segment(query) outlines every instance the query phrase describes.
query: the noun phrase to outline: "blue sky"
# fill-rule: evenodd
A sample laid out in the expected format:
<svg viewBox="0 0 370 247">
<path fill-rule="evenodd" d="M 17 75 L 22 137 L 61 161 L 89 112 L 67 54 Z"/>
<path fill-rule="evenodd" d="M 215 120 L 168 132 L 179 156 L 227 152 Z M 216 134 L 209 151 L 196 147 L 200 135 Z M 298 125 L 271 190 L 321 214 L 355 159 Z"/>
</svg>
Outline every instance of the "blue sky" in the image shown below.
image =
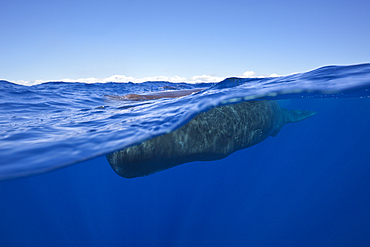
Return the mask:
<svg viewBox="0 0 370 247">
<path fill-rule="evenodd" d="M 107 78 L 113 75 L 121 75 L 132 78 L 148 78 L 158 76 L 189 78 L 202 75 L 219 77 L 238 76 L 247 71 L 254 71 L 255 75 L 268 75 L 274 73 L 281 75 L 305 71 L 329 64 L 353 64 L 370 62 L 370 1 L 359 0 L 345 1 L 268 1 L 264 0 L 254 1 L 201 1 L 150 1 L 146 0 L 124 1 L 105 0 L 101 1 L 93 1 L 64 0 L 62 1 L 17 0 L 0 2 L 1 13 L 0 18 L 0 78 L 11 81 L 58 80 L 66 78 L 76 79 L 83 78 Z"/>
</svg>

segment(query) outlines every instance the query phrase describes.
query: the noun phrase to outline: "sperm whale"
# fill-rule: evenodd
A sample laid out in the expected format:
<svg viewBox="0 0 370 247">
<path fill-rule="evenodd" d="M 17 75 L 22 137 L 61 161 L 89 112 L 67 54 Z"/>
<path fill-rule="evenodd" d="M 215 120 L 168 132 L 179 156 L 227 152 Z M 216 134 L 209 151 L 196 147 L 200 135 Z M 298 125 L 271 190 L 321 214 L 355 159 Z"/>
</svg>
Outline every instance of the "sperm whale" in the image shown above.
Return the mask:
<svg viewBox="0 0 370 247">
<path fill-rule="evenodd" d="M 297 122 L 312 116 L 317 112 L 302 110 L 287 110 L 281 107 L 277 101 L 271 100 L 262 100 L 260 101 L 248 101 L 236 104 L 220 106 L 199 114 L 183 126 L 167 134 L 162 135 L 143 142 L 137 145 L 131 146 L 106 155 L 108 162 L 116 173 L 121 176 L 127 178 L 131 178 L 149 175 L 184 163 L 195 161 L 209 161 L 223 159 L 235 151 L 247 148 L 259 143 L 270 136 L 276 136 L 283 126 L 288 123 Z"/>
</svg>

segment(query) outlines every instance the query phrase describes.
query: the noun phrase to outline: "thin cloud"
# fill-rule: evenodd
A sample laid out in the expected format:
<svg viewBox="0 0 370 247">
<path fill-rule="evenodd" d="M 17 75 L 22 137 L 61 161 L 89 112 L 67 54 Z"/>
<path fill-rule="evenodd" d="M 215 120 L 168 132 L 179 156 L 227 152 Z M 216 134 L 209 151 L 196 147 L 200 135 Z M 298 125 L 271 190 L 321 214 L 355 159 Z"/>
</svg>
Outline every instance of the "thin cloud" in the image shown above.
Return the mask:
<svg viewBox="0 0 370 247">
<path fill-rule="evenodd" d="M 222 81 L 228 77 L 221 77 L 210 75 L 199 75 L 188 78 L 177 76 L 167 77 L 169 76 L 158 76 L 150 77 L 136 78 L 131 76 L 119 75 L 113 75 L 107 78 L 92 78 L 94 77 L 89 78 L 73 79 L 67 78 L 59 80 L 50 80 L 53 81 L 71 82 L 84 83 L 89 83 L 87 84 L 96 83 L 106 83 L 111 82 L 126 83 L 130 82 L 135 83 L 140 83 L 148 81 L 167 81 L 175 83 L 183 83 L 181 82 L 190 83 L 212 83 Z M 244 78 L 254 78 L 277 77 L 280 75 L 273 74 L 266 76 L 257 76 L 255 72 L 251 71 L 247 71 L 237 77 Z M 41 80 L 26 81 L 24 80 L 19 80 L 14 82 L 14 83 L 22 85 L 29 86 L 45 83 L 51 81 Z"/>
<path fill-rule="evenodd" d="M 184 77 L 176 76 L 169 77 L 167 76 L 163 76 L 145 77 L 141 78 L 129 77 L 122 75 L 113 75 L 113 76 L 106 78 L 84 78 L 76 80 L 70 79 L 65 79 L 60 81 L 71 82 L 96 83 L 104 83 L 111 82 L 126 83 L 130 82 L 135 83 L 140 83 L 150 81 L 167 81 L 175 83 L 183 83 L 181 82 L 190 83 L 204 83 L 217 82 L 222 80 L 226 78 L 227 77 L 219 77 L 208 75 L 194 76 L 189 79 Z"/>
<path fill-rule="evenodd" d="M 218 82 L 223 80 L 227 78 L 228 77 L 218 77 L 210 75 L 203 75 L 199 76 L 193 76 L 188 83 L 205 83 Z"/>
<path fill-rule="evenodd" d="M 253 71 L 247 71 L 242 74 L 243 75 L 241 75 L 237 77 L 246 78 L 262 78 L 275 77 L 279 77 L 282 76 L 275 73 L 273 73 L 269 75 L 265 75 L 259 76 Z"/>
<path fill-rule="evenodd" d="M 256 73 L 253 71 L 247 71 L 243 73 L 241 77 L 247 78 L 251 78 L 256 77 Z"/>
</svg>

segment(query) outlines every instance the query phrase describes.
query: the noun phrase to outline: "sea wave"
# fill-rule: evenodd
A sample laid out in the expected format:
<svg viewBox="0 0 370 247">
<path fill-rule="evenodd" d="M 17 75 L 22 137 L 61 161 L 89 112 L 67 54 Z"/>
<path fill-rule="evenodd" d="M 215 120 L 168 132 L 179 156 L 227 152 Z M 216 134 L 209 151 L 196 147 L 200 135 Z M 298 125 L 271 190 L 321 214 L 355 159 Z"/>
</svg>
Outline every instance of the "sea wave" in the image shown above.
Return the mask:
<svg viewBox="0 0 370 247">
<path fill-rule="evenodd" d="M 218 83 L 202 83 L 194 84 L 165 82 L 125 83 L 98 83 L 94 84 L 63 82 L 52 82 L 31 86 L 23 86 L 0 80 L 0 179 L 9 179 L 44 172 L 115 151 L 172 131 L 185 124 L 196 115 L 217 106 L 237 103 L 243 101 L 269 99 L 273 100 L 311 98 L 370 98 L 370 63 L 345 66 L 327 66 L 303 73 L 273 78 L 228 78 Z M 206 88 L 187 97 L 137 102 L 118 100 L 111 96 L 130 94 L 139 94 L 171 90 L 192 89 L 195 88 Z"/>
</svg>

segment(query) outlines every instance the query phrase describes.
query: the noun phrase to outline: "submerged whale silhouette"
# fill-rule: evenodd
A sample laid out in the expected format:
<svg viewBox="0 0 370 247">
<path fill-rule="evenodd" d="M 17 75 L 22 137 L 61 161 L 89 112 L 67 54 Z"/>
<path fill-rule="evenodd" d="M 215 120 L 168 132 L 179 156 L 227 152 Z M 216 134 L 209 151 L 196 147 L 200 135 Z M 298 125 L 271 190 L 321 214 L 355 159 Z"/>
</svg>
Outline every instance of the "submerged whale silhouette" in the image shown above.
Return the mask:
<svg viewBox="0 0 370 247">
<path fill-rule="evenodd" d="M 250 147 L 264 140 L 270 136 L 276 136 L 282 127 L 286 124 L 303 120 L 317 113 L 316 112 L 301 110 L 287 110 L 281 107 L 277 101 L 263 100 L 265 101 L 249 101 L 231 105 L 226 105 L 214 108 L 206 112 L 201 113 L 188 122 L 187 124 L 172 132 L 151 139 L 138 144 L 112 153 L 106 156 L 109 163 L 115 172 L 119 175 L 126 178 L 131 178 L 148 175 L 185 163 L 195 161 L 210 161 L 224 158 L 238 150 Z"/>
</svg>

